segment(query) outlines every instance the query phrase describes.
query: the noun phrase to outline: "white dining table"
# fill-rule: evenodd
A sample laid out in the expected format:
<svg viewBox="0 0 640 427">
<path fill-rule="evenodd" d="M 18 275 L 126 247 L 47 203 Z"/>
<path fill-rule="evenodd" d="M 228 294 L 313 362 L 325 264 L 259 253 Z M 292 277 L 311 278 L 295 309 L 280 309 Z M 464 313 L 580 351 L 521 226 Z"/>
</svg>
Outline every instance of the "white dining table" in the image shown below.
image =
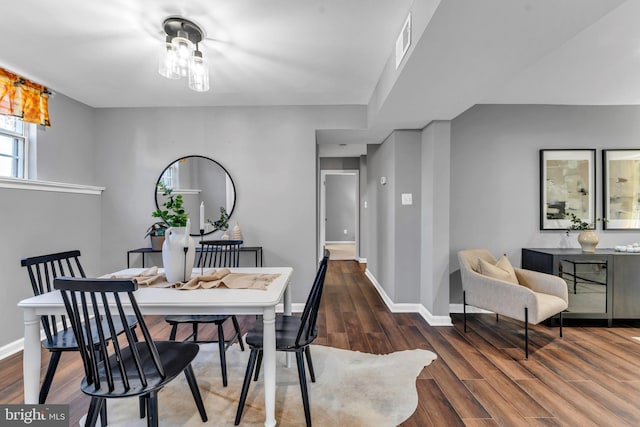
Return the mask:
<svg viewBox="0 0 640 427">
<path fill-rule="evenodd" d="M 262 315 L 264 325 L 263 348 L 263 364 L 265 395 L 265 426 L 275 426 L 276 357 L 275 328 L 276 305 L 283 300 L 285 314 L 291 314 L 291 293 L 288 285 L 292 272 L 291 267 L 259 267 L 255 268 L 230 268 L 231 272 L 266 274 L 280 274 L 265 290 L 257 289 L 231 289 L 225 288 L 182 290 L 171 288 L 140 286 L 135 293 L 136 300 L 143 314 L 148 315 L 232 314 L 239 315 Z M 25 404 L 38 404 L 41 357 L 41 316 L 55 314 L 67 314 L 59 290 L 22 300 L 18 304 L 24 311 L 24 349 L 23 356 L 24 400 Z M 143 272 L 142 268 L 129 268 L 102 277 L 117 276 L 134 276 Z M 201 275 L 201 268 L 193 269 L 193 275 Z M 205 273 L 211 269 L 204 269 Z"/>
</svg>

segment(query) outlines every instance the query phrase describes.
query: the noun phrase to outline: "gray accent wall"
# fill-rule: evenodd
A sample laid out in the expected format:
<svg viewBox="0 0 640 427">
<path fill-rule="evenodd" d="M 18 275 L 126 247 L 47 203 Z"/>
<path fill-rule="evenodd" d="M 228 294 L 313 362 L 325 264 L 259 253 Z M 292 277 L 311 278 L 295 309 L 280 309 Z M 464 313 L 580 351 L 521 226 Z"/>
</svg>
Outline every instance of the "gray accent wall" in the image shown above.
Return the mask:
<svg viewBox="0 0 640 427">
<path fill-rule="evenodd" d="M 96 170 L 98 178 L 107 188 L 103 195 L 102 250 L 102 268 L 107 271 L 123 268 L 127 249 L 149 246 L 149 241 L 144 238 L 145 230 L 153 221 L 151 214 L 154 208 L 154 188 L 157 177 L 166 165 L 184 155 L 201 155 L 214 159 L 225 167 L 235 182 L 237 193 L 236 209 L 230 219 L 231 227 L 239 221 L 246 246 L 263 246 L 265 266 L 292 266 L 294 270 L 292 281 L 292 302 L 304 303 L 317 267 L 316 228 L 316 155 L 315 130 L 326 128 L 345 128 L 363 126 L 365 107 L 212 107 L 207 108 L 157 108 L 105 109 L 97 111 L 95 132 L 98 163 Z"/>
<path fill-rule="evenodd" d="M 395 131 L 380 145 L 369 145 L 367 156 L 367 185 L 369 232 L 369 240 L 366 248 L 367 258 L 367 267 L 393 302 L 398 303 L 419 302 L 420 290 L 420 240 L 421 218 L 421 131 Z M 401 193 L 411 193 L 413 197 L 413 205 L 401 205 Z M 381 177 L 386 177 L 386 185 L 380 182 Z"/>
<path fill-rule="evenodd" d="M 19 265 L 22 258 L 75 249 L 80 249 L 82 256 L 82 263 L 88 275 L 103 274 L 100 268 L 101 222 L 101 196 L 94 195 L 20 189 L 0 188 L 0 233 L 2 237 L 0 248 L 0 285 L 3 297 L 0 302 L 0 348 L 21 338 L 24 334 L 22 310 L 16 306 L 19 301 L 33 295 L 26 270 Z M 42 180 L 80 184 L 99 184 L 94 178 L 93 109 L 57 93 L 50 101 L 50 113 L 53 126 L 49 128 L 37 127 L 38 178 Z"/>
<path fill-rule="evenodd" d="M 560 106 L 538 105 L 477 105 L 454 119 L 451 126 L 451 173 L 450 244 L 451 302 L 461 302 L 461 289 L 459 279 L 459 267 L 456 254 L 461 249 L 484 247 L 497 255 L 505 253 L 516 267 L 521 264 L 521 247 L 579 247 L 574 232 L 568 238 L 564 231 L 539 231 L 539 149 L 596 149 L 596 216 L 602 216 L 602 174 L 601 149 L 640 148 L 640 106 Z M 598 224 L 599 247 L 606 248 L 640 241 L 640 231 L 602 230 Z"/>
<path fill-rule="evenodd" d="M 96 179 L 96 166 L 99 160 L 96 156 L 94 136 L 94 123 L 96 110 L 61 94 L 57 92 L 49 101 L 50 116 L 52 125 L 48 128 L 37 126 L 37 180 L 103 186 Z"/>
</svg>

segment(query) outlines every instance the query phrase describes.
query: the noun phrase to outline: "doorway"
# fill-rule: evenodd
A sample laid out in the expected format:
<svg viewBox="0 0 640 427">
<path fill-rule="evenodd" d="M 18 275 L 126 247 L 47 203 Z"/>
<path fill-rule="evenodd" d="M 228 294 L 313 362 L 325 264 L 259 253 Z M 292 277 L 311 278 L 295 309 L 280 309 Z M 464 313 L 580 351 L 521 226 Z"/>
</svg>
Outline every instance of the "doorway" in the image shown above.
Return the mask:
<svg viewBox="0 0 640 427">
<path fill-rule="evenodd" d="M 325 247 L 331 251 L 331 260 L 354 260 L 358 258 L 359 248 L 359 172 L 355 170 L 321 170 L 320 233 L 320 249 Z"/>
</svg>

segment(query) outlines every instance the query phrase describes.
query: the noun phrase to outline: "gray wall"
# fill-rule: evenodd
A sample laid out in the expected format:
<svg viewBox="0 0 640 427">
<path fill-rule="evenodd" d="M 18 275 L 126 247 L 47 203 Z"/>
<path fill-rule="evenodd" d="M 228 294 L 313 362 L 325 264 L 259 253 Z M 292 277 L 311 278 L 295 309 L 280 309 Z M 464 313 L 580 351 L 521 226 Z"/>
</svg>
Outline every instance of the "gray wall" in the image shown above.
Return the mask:
<svg viewBox="0 0 640 427">
<path fill-rule="evenodd" d="M 358 170 L 360 166 L 359 157 L 321 157 L 320 160 L 320 170 Z"/>
<path fill-rule="evenodd" d="M 52 126 L 48 128 L 37 126 L 37 180 L 92 185 L 103 185 L 96 180 L 95 172 L 97 161 L 93 133 L 96 110 L 61 94 L 57 93 L 49 100 L 49 106 Z"/>
<path fill-rule="evenodd" d="M 326 176 L 325 192 L 326 190 L 326 228 L 325 233 L 326 241 L 331 242 L 353 242 L 356 238 L 356 183 L 356 175 L 330 174 Z"/>
<path fill-rule="evenodd" d="M 265 266 L 291 266 L 295 269 L 292 281 L 294 302 L 304 302 L 314 276 L 316 267 L 316 156 L 315 129 L 361 126 L 365 116 L 363 107 L 223 107 L 217 108 L 164 108 L 106 109 L 97 111 L 95 128 L 97 156 L 101 161 L 97 166 L 98 180 L 108 187 L 103 195 L 102 250 L 104 271 L 123 268 L 127 249 L 148 246 L 148 241 L 143 238 L 146 229 L 152 221 L 151 213 L 154 208 L 154 187 L 158 174 L 175 159 L 190 154 L 204 155 L 217 161 L 225 167 L 235 182 L 237 193 L 236 210 L 230 220 L 230 224 L 240 223 L 246 245 L 263 245 Z"/>
<path fill-rule="evenodd" d="M 31 286 L 25 269 L 20 266 L 21 258 L 74 249 L 79 249 L 82 254 L 82 262 L 87 274 L 94 275 L 103 274 L 100 268 L 101 216 L 101 196 L 93 195 L 0 188 L 0 232 L 2 239 L 0 246 L 0 285 L 3 297 L 0 302 L 0 347 L 23 337 L 23 312 L 16 305 L 20 300 L 32 296 Z M 37 127 L 38 179 L 43 180 L 87 184 L 99 184 L 94 177 L 94 150 L 92 134 L 93 110 L 58 93 L 50 101 L 51 128 Z"/>
<path fill-rule="evenodd" d="M 367 257 L 367 267 L 391 299 L 397 303 L 414 303 L 419 301 L 420 289 L 420 240 L 421 218 L 421 131 L 394 131 L 380 146 L 369 146 L 367 156 L 367 187 L 369 226 L 369 241 L 366 249 Z M 413 205 L 401 205 L 401 193 L 411 193 L 413 197 Z M 380 177 L 385 177 L 388 182 L 383 186 L 380 181 Z"/>
<path fill-rule="evenodd" d="M 558 247 L 564 245 L 579 247 L 575 232 L 567 239 L 563 231 L 539 231 L 539 150 L 552 148 L 569 149 L 593 148 L 598 150 L 596 158 L 596 216 L 602 216 L 602 181 L 601 149 L 640 148 L 640 106 L 620 106 L 604 107 L 521 105 L 478 105 L 451 121 L 451 173 L 450 270 L 452 274 L 451 293 L 452 302 L 461 302 L 461 298 L 456 251 L 467 248 L 484 247 L 496 254 L 506 253 L 514 265 L 520 265 L 522 247 Z M 640 231 L 602 231 L 598 225 L 599 247 L 603 248 L 640 241 Z"/>
</svg>

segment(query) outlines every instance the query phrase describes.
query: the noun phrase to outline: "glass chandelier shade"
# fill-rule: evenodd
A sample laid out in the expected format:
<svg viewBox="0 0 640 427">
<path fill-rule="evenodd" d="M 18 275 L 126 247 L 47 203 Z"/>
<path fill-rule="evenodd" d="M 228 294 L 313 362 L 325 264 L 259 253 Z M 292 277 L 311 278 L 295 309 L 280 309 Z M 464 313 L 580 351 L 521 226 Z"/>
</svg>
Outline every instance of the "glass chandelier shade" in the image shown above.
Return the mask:
<svg viewBox="0 0 640 427">
<path fill-rule="evenodd" d="M 195 91 L 204 92 L 209 90 L 209 83 L 208 66 L 202 55 L 201 51 L 195 50 L 192 57 L 191 65 L 189 71 L 189 88 Z"/>
<path fill-rule="evenodd" d="M 163 24 L 167 39 L 163 42 L 159 60 L 158 69 L 159 74 L 170 79 L 179 79 L 183 77 L 188 77 L 188 87 L 194 91 L 203 92 L 209 90 L 209 76 L 208 65 L 198 47 L 198 43 L 204 39 L 204 33 L 196 24 L 183 18 L 177 17 L 170 17 L 165 20 Z"/>
<path fill-rule="evenodd" d="M 159 74 L 170 79 L 180 79 L 180 71 L 178 67 L 177 52 L 171 41 L 170 36 L 167 36 L 166 41 L 162 46 L 160 52 L 158 70 Z"/>
</svg>

